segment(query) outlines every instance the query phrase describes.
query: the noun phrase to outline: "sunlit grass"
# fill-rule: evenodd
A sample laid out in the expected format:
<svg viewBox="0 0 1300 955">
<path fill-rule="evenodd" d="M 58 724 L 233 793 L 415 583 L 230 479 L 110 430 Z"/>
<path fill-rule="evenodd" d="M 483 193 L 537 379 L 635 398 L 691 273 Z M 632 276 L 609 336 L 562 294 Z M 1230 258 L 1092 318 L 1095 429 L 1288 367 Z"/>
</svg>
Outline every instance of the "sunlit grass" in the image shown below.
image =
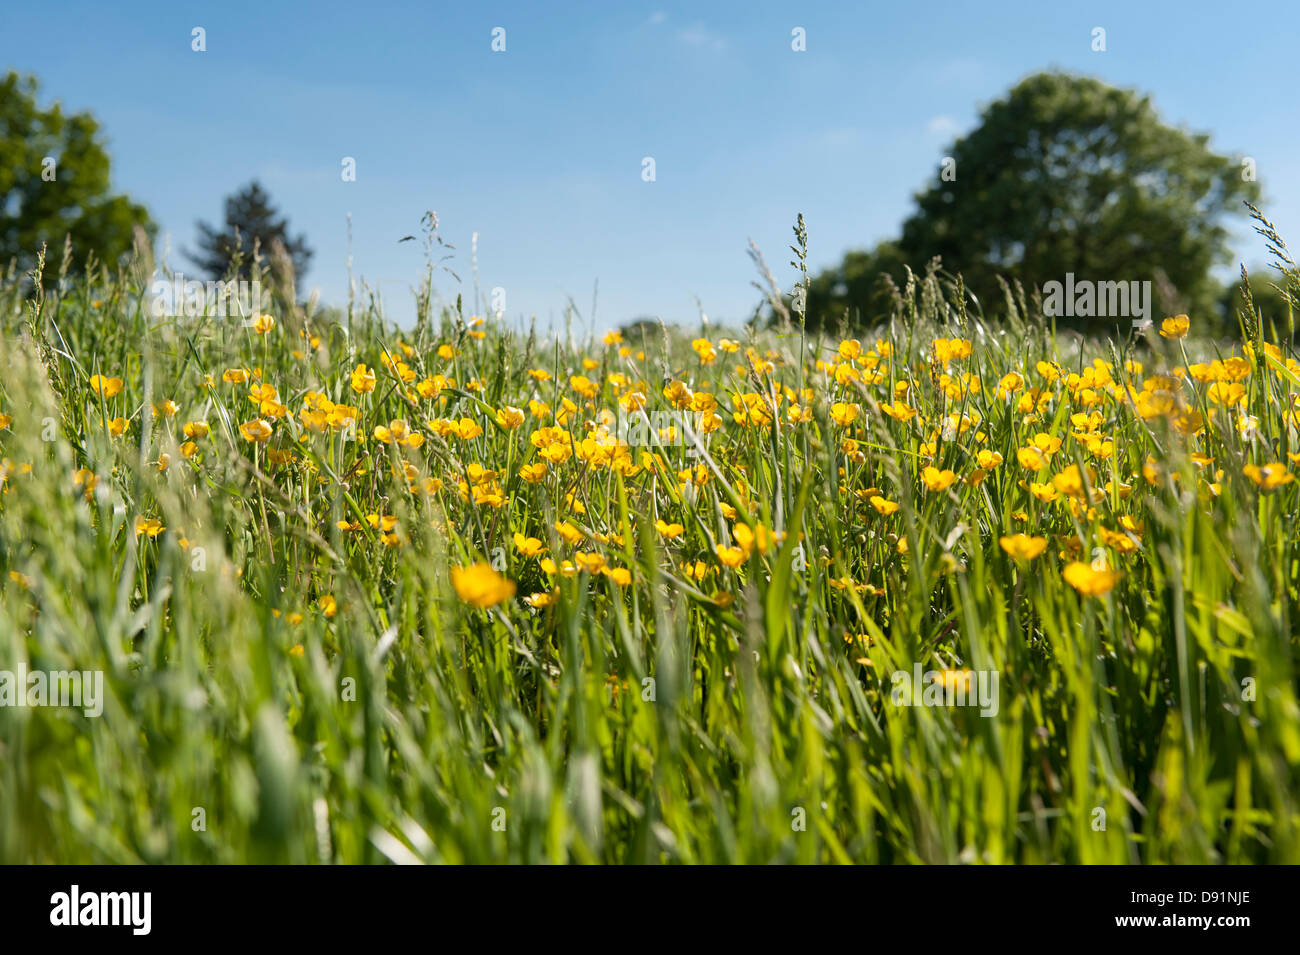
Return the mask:
<svg viewBox="0 0 1300 955">
<path fill-rule="evenodd" d="M 105 670 L 108 699 L 99 719 L 70 708 L 0 708 L 0 859 L 7 861 L 1206 862 L 1299 861 L 1300 710 L 1296 702 L 1298 365 L 1288 342 L 1196 343 L 1174 324 L 1130 341 L 1059 345 L 1041 324 L 1019 313 L 987 325 L 933 276 L 908 288 L 890 326 L 855 338 L 813 339 L 785 330 L 596 339 L 579 348 L 425 305 L 417 328 L 400 332 L 359 306 L 348 318 L 280 303 L 252 325 L 229 319 L 150 320 L 135 278 L 65 281 L 40 300 L 11 280 L 2 289 L 0 668 Z M 919 665 L 959 682 L 963 671 L 997 672 L 997 715 L 971 707 L 895 705 L 892 674 Z"/>
</svg>

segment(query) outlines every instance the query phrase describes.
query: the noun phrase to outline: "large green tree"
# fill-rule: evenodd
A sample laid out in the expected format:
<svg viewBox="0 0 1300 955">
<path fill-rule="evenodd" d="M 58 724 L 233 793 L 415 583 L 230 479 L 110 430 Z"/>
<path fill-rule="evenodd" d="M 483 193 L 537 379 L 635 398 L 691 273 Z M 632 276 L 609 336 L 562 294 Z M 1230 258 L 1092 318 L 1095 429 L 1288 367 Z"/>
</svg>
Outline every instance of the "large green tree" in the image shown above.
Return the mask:
<svg viewBox="0 0 1300 955">
<path fill-rule="evenodd" d="M 187 255 L 214 280 L 224 278 L 228 273 L 246 277 L 250 274 L 254 249 L 264 256 L 270 256 L 276 243 L 282 243 L 293 265 L 295 274 L 300 277 L 305 273 L 313 253 L 307 245 L 305 236 L 290 237 L 288 222 L 274 209 L 269 195 L 258 182 L 254 181 L 225 200 L 224 224 L 218 228 L 199 221 L 199 251 Z"/>
<path fill-rule="evenodd" d="M 885 271 L 901 281 L 902 262 L 919 271 L 931 257 L 940 255 L 945 272 L 958 272 L 986 310 L 996 312 L 1003 304 L 997 275 L 1019 280 L 1029 289 L 1073 277 L 1094 282 L 1150 281 L 1156 311 L 1218 316 L 1220 290 L 1210 273 L 1212 266 L 1229 258 L 1227 218 L 1258 197 L 1258 187 L 1239 163 L 1211 150 L 1207 136 L 1164 124 L 1148 97 L 1089 78 L 1048 71 L 1028 77 L 983 111 L 976 129 L 954 142 L 931 185 L 916 196 L 916 210 L 905 222 L 898 242 L 856 255 L 817 279 L 810 290 L 810 319 L 833 325 L 848 307 L 875 317 L 864 270 Z M 1116 318 L 1074 321 L 1074 325 L 1114 327 Z"/>
<path fill-rule="evenodd" d="M 34 77 L 23 77 L 11 71 L 0 82 L 0 267 L 16 257 L 24 268 L 31 263 L 44 242 L 54 251 L 70 236 L 75 255 L 93 252 L 103 261 L 112 262 L 132 248 L 135 225 L 140 225 L 151 235 L 156 230 L 145 208 L 122 195 L 111 193 L 110 165 L 98 122 L 88 113 L 66 114 L 57 102 L 45 110 L 37 102 L 38 84 Z"/>
</svg>

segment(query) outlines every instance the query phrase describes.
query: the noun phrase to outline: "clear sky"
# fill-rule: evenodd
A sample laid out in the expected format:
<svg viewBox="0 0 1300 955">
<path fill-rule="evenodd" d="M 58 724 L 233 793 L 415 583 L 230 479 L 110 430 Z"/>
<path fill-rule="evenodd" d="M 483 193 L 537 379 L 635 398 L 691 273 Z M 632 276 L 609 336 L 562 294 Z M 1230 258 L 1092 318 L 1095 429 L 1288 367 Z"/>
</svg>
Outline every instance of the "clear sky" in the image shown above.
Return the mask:
<svg viewBox="0 0 1300 955">
<path fill-rule="evenodd" d="M 439 2 L 205 3 L 6 2 L 0 10 L 0 67 L 37 74 L 44 102 L 95 113 L 110 142 L 115 187 L 148 205 L 170 243 L 174 268 L 189 264 L 177 252 L 195 242 L 195 219 L 220 220 L 223 197 L 256 177 L 317 252 L 305 282 L 332 303 L 347 298 L 347 215 L 351 213 L 353 272 L 381 290 L 392 317 L 408 322 L 423 261 L 418 243 L 398 243 L 435 209 L 471 303 L 470 244 L 477 232 L 480 286 L 505 288 L 508 316 L 557 320 L 571 296 L 587 320 L 598 279 L 597 331 L 643 315 L 694 322 L 697 298 L 712 321 L 743 321 L 758 300 L 746 247 L 752 236 L 787 287 L 794 279 L 786 249 L 797 212 L 808 219 L 814 268 L 832 265 L 845 250 L 894 235 L 955 135 L 971 129 L 979 109 L 1029 72 L 1057 66 L 1149 92 L 1165 121 L 1212 134 L 1213 149 L 1256 159 L 1266 210 L 1285 234 L 1300 237 L 1300 111 L 1291 77 L 1300 31 L 1300 5 L 1244 7 L 1204 2 L 786 2 Z M 1263 245 L 1242 228 L 1237 253 L 1251 265 L 1264 261 Z M 356 182 L 341 181 L 342 158 L 356 160 Z M 1106 29 L 1106 52 L 1092 52 L 1092 29 Z M 206 30 L 206 52 L 191 51 L 194 27 Z M 493 28 L 505 28 L 506 52 L 492 51 Z M 806 31 L 806 52 L 791 50 L 794 28 Z M 655 182 L 642 179 L 644 157 L 655 159 Z M 444 275 L 440 291 L 453 298 L 457 287 Z"/>
</svg>

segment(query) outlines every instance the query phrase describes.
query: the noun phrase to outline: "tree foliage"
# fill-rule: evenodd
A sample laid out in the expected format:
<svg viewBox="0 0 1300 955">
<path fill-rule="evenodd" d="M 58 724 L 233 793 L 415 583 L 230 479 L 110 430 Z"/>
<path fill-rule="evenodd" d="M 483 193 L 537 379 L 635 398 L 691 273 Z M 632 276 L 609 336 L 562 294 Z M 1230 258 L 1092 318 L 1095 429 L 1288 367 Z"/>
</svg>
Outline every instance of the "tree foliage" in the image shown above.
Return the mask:
<svg viewBox="0 0 1300 955">
<path fill-rule="evenodd" d="M 150 236 L 156 230 L 145 207 L 111 191 L 110 163 L 98 122 L 87 112 L 67 114 L 57 102 L 45 110 L 39 105 L 37 80 L 10 71 L 0 83 L 0 263 L 16 257 L 22 267 L 30 266 L 43 242 L 54 248 L 69 240 L 76 254 L 95 253 L 101 261 L 112 262 L 132 249 L 135 226 L 141 225 Z"/>
<path fill-rule="evenodd" d="M 1148 97 L 1089 78 L 1048 71 L 1028 77 L 983 111 L 977 128 L 951 145 L 949 171 L 916 196 L 916 211 L 905 221 L 899 240 L 867 253 L 851 253 L 840 267 L 820 276 L 822 321 L 835 323 L 846 308 L 875 315 L 869 293 L 882 270 L 902 282 L 903 262 L 918 272 L 932 256 L 941 256 L 944 270 L 960 274 L 984 307 L 995 311 L 1002 297 L 996 276 L 1020 280 L 1028 290 L 1073 274 L 1078 281 L 1151 281 L 1157 308 L 1205 315 L 1218 313 L 1221 292 L 1211 274 L 1212 266 L 1229 258 L 1227 218 L 1259 195 L 1257 183 L 1246 180 L 1238 163 L 1211 150 L 1208 136 L 1165 125 Z"/>
<path fill-rule="evenodd" d="M 302 234 L 290 238 L 288 221 L 277 213 L 268 194 L 258 182 L 254 181 L 225 200 L 224 224 L 218 228 L 201 221 L 197 225 L 200 235 L 198 252 L 187 253 L 188 257 L 214 280 L 232 274 L 242 278 L 250 275 L 255 249 L 262 255 L 270 255 L 277 242 L 282 244 L 292 262 L 295 274 L 300 278 L 306 271 L 313 253 Z"/>
</svg>

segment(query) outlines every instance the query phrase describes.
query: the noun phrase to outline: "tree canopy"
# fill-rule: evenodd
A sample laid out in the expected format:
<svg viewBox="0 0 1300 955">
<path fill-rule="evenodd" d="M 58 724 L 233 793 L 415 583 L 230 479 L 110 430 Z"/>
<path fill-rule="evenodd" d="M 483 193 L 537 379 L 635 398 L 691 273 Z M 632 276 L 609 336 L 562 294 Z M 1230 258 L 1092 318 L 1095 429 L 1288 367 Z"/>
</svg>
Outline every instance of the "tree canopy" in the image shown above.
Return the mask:
<svg viewBox="0 0 1300 955">
<path fill-rule="evenodd" d="M 67 114 L 57 102 L 45 110 L 37 103 L 38 81 L 11 71 L 0 82 L 0 264 L 16 258 L 24 268 L 30 265 L 44 242 L 54 249 L 69 238 L 76 254 L 95 253 L 102 261 L 113 262 L 133 248 L 135 226 L 139 225 L 151 236 L 156 229 L 145 207 L 111 191 L 110 163 L 98 122 L 87 112 Z"/>
<path fill-rule="evenodd" d="M 255 247 L 264 255 L 269 255 L 277 241 L 283 245 L 299 278 L 306 272 L 313 253 L 306 243 L 305 235 L 290 238 L 288 221 L 277 213 L 268 194 L 256 180 L 225 200 L 224 224 L 219 228 L 203 222 L 196 224 L 200 234 L 198 252 L 187 253 L 188 257 L 214 280 L 232 274 L 242 278 L 249 276 Z"/>
<path fill-rule="evenodd" d="M 1090 78 L 1049 71 L 1030 76 L 983 110 L 977 127 L 953 144 L 933 183 L 916 195 L 916 211 L 905 221 L 899 238 L 868 251 L 851 252 L 839 266 L 816 277 L 809 289 L 810 322 L 835 323 L 847 309 L 868 321 L 880 313 L 871 296 L 883 271 L 901 283 L 904 263 L 919 272 L 933 256 L 941 256 L 944 271 L 958 273 L 986 310 L 998 311 L 1002 300 L 997 275 L 1022 282 L 1028 290 L 1067 277 L 1094 282 L 1150 281 L 1158 310 L 1218 315 L 1222 293 L 1210 269 L 1230 257 L 1226 219 L 1258 197 L 1258 186 L 1244 165 L 1210 150 L 1208 136 L 1172 127 L 1162 122 L 1149 98 Z M 1114 318 L 1074 324 L 1114 324 Z"/>
</svg>

